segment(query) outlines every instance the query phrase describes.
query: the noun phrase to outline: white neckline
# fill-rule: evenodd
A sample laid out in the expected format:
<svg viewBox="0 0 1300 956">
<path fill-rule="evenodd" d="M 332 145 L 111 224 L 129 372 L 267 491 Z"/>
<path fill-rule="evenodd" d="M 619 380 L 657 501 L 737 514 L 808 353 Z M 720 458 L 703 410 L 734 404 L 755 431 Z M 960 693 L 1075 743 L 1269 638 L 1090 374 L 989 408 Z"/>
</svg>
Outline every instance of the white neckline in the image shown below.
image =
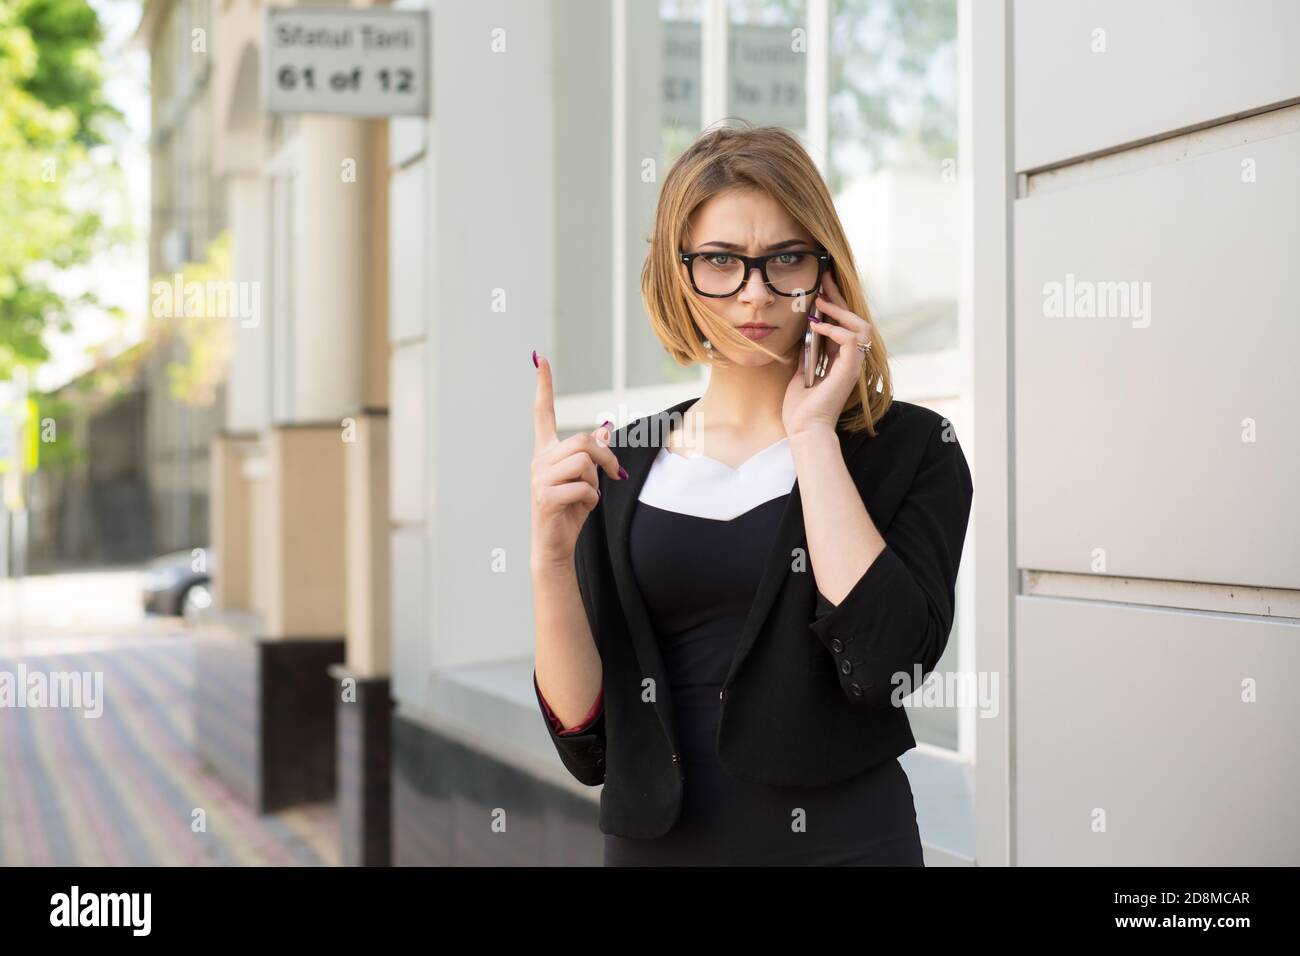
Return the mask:
<svg viewBox="0 0 1300 956">
<path fill-rule="evenodd" d="M 788 435 L 757 451 L 734 468 L 718 459 L 703 454 L 697 451 L 693 451 L 687 455 L 678 454 L 668 449 L 666 445 L 661 447 L 661 452 L 670 458 L 681 459 L 684 463 L 696 460 L 713 463 L 732 473 L 738 473 L 744 470 L 758 459 L 790 441 Z"/>
<path fill-rule="evenodd" d="M 637 500 L 659 509 L 727 522 L 772 499 L 790 493 L 797 477 L 787 435 L 756 453 L 736 468 L 708 456 L 694 454 L 689 457 L 675 454 L 661 445 Z"/>
</svg>

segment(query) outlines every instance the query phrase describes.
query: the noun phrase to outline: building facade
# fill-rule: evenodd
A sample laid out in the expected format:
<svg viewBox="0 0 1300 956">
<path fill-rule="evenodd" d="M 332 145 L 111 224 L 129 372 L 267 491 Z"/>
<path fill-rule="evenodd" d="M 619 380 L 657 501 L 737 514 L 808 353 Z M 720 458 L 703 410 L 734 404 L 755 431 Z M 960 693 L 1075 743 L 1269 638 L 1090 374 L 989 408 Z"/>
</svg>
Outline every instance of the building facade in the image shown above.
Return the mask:
<svg viewBox="0 0 1300 956">
<path fill-rule="evenodd" d="M 1297 63 L 1284 44 L 1300 24 L 1290 3 L 1259 0 L 1250 18 L 1215 2 L 970 2 L 527 0 L 396 4 L 431 12 L 430 115 L 385 121 L 262 115 L 257 100 L 261 5 L 232 0 L 217 6 L 214 167 L 225 191 L 238 275 L 261 284 L 267 306 L 261 329 L 237 338 L 224 433 L 211 451 L 221 611 L 203 657 L 214 686 L 243 688 L 242 708 L 215 696 L 198 711 L 214 742 L 239 710 L 238 748 L 212 746 L 215 761 L 265 807 L 338 793 L 350 863 L 600 863 L 596 789 L 578 785 L 558 763 L 533 697 L 528 492 L 535 348 L 553 360 L 562 433 L 628 421 L 703 392 L 706 370 L 673 365 L 651 333 L 637 283 L 659 185 L 670 163 L 700 130 L 731 115 L 794 130 L 828 178 L 891 356 L 897 396 L 948 416 L 972 465 L 977 493 L 942 679 L 987 687 L 990 699 L 909 712 L 920 746 L 904 755 L 929 865 L 1296 862 L 1300 842 L 1284 799 L 1300 768 L 1286 738 L 1299 715 L 1276 683 L 1294 662 L 1299 514 L 1283 478 L 1300 472 L 1284 362 L 1295 313 L 1276 280 L 1295 257 Z M 364 172 L 354 184 L 337 177 L 347 157 Z M 1226 831 L 1213 823 L 1228 807 L 1242 811 Z"/>
<path fill-rule="evenodd" d="M 211 539 L 216 558 L 214 609 L 202 626 L 197 659 L 196 740 L 202 758 L 248 802 L 264 812 L 309 801 L 338 800 L 344 861 L 359 865 L 388 862 L 389 844 L 386 750 L 389 711 L 387 361 L 388 128 L 385 120 L 266 114 L 260 96 L 264 5 L 257 0 L 214 2 L 209 45 L 211 113 L 216 131 L 209 157 L 230 236 L 233 279 L 240 295 L 259 304 L 258 315 L 231 321 L 231 367 L 224 394 L 224 429 L 211 441 Z"/>
<path fill-rule="evenodd" d="M 137 36 L 149 49 L 151 106 L 149 260 L 150 280 L 172 277 L 187 263 L 202 261 L 210 244 L 226 226 L 223 184 L 213 171 L 211 157 L 221 132 L 213 112 L 210 44 L 216 0 L 148 0 Z M 163 334 L 138 371 L 144 400 L 145 456 L 150 511 L 151 550 L 155 553 L 209 546 L 210 444 L 225 422 L 225 397 L 219 384 L 210 399 L 184 402 L 174 397 L 169 366 L 189 359 L 187 342 L 181 335 Z"/>
</svg>

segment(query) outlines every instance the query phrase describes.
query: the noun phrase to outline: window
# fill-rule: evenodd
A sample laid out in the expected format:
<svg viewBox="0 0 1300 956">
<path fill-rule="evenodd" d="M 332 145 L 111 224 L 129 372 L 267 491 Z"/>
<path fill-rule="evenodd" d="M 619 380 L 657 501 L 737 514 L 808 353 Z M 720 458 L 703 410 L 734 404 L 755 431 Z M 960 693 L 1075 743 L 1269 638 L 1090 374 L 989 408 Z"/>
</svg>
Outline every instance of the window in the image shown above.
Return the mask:
<svg viewBox="0 0 1300 956">
<path fill-rule="evenodd" d="M 605 5 L 570 3 L 557 6 L 556 51 L 557 114 L 556 198 L 556 355 L 557 423 L 561 429 L 591 429 L 605 416 L 621 423 L 703 391 L 704 370 L 676 365 L 653 334 L 640 295 L 640 280 L 662 179 L 670 165 L 699 133 L 703 111 L 703 19 L 706 7 L 702 0 L 663 0 L 659 4 L 621 2 Z"/>
<path fill-rule="evenodd" d="M 621 218 L 624 243 L 620 289 L 615 291 L 622 308 L 624 387 L 634 389 L 683 383 L 702 388 L 702 369 L 681 366 L 669 357 L 651 330 L 640 292 L 640 275 L 648 248 L 660 186 L 670 166 L 700 131 L 702 95 L 702 28 L 704 5 L 700 0 L 664 0 L 659 5 L 628 3 L 624 52 L 626 72 L 623 128 L 627 139 L 616 149 L 622 174 L 626 207 Z"/>
<path fill-rule="evenodd" d="M 806 143 L 807 115 L 808 32 L 806 3 L 801 0 L 728 0 L 726 111 L 728 115 L 741 117 L 756 125 L 783 126 Z"/>
<path fill-rule="evenodd" d="M 956 0 L 936 2 L 833 0 L 830 45 L 828 181 L 850 239 L 874 315 L 892 356 L 957 349 L 960 215 L 956 168 L 957 157 Z"/>
<path fill-rule="evenodd" d="M 898 397 L 928 405 L 947 404 L 960 397 L 957 369 L 961 215 L 957 176 L 957 0 L 830 0 L 826 175 L 866 290 L 869 307 L 888 347 Z M 917 740 L 952 750 L 963 750 L 957 709 L 915 708 L 908 713 Z M 962 669 L 959 608 L 950 639 L 936 670 L 939 675 Z M 966 559 L 960 576 L 964 581 L 971 558 Z M 963 604 L 963 585 L 958 583 L 958 604 Z"/>
</svg>

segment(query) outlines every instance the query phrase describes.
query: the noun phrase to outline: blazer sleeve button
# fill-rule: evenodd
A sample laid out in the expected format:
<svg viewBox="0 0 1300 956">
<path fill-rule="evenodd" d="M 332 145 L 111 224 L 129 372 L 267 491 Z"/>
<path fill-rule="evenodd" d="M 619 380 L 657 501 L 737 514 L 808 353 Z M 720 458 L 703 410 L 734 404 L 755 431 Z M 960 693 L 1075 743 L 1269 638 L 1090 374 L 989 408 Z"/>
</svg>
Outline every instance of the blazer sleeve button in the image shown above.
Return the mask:
<svg viewBox="0 0 1300 956">
<path fill-rule="evenodd" d="M 840 662 L 839 668 L 841 672 L 846 675 L 852 673 L 853 667 L 852 662 L 846 659 L 842 659 Z"/>
<path fill-rule="evenodd" d="M 849 685 L 850 692 L 856 697 L 862 697 L 864 693 L 862 686 L 857 682 L 851 682 Z"/>
<path fill-rule="evenodd" d="M 838 638 L 833 638 L 830 643 L 831 649 L 836 653 L 842 653 L 844 649 L 844 643 Z"/>
</svg>

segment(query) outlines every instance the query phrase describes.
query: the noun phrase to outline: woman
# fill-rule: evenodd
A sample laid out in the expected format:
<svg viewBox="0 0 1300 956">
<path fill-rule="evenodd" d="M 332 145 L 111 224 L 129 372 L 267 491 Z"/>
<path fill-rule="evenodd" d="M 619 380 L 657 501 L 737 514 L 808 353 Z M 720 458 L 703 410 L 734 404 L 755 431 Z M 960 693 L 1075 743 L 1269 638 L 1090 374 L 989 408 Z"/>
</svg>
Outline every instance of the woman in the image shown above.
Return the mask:
<svg viewBox="0 0 1300 956">
<path fill-rule="evenodd" d="M 606 865 L 923 864 L 912 793 L 897 756 L 916 745 L 900 702 L 935 667 L 951 631 L 955 583 L 973 490 L 968 466 L 947 420 L 921 406 L 893 400 L 885 352 L 870 318 L 850 251 L 824 181 L 796 139 L 778 128 L 708 130 L 674 163 L 662 187 L 641 289 L 655 333 L 678 363 L 705 362 L 712 368 L 705 394 L 611 431 L 611 422 L 561 441 L 556 434 L 550 363 L 537 356 L 531 557 L 536 623 L 535 692 L 564 766 L 582 783 L 603 785 L 600 815 Z M 830 369 L 806 388 L 800 353 L 808 327 L 824 339 Z"/>
</svg>

